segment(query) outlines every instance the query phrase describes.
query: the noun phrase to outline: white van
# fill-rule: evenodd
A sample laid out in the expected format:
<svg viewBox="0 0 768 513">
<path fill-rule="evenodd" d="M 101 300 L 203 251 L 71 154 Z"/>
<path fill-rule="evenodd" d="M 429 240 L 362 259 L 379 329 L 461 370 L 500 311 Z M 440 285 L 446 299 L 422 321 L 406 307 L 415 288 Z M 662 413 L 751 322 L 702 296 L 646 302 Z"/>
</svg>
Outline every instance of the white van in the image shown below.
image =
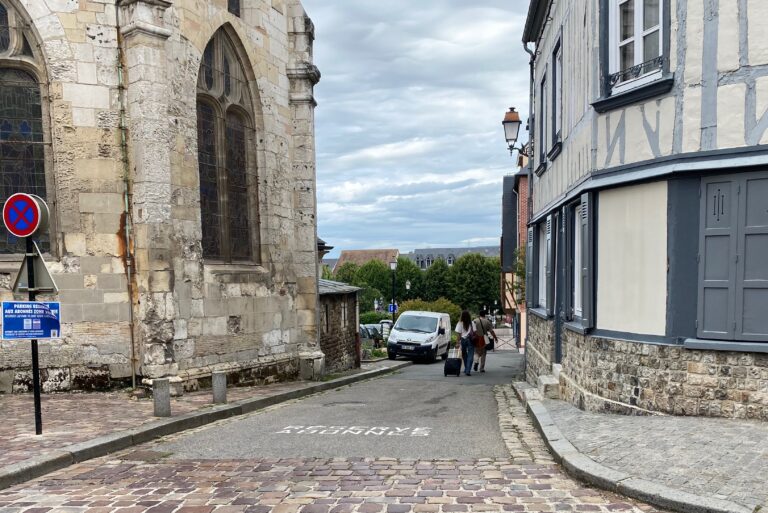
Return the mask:
<svg viewBox="0 0 768 513">
<path fill-rule="evenodd" d="M 445 360 L 447 357 L 451 339 L 450 316 L 446 313 L 442 313 L 419 311 L 406 311 L 400 315 L 390 332 L 387 345 L 388 358 L 393 360 L 398 356 L 413 358 L 424 358 L 430 361 L 436 360 L 439 354 Z"/>
</svg>

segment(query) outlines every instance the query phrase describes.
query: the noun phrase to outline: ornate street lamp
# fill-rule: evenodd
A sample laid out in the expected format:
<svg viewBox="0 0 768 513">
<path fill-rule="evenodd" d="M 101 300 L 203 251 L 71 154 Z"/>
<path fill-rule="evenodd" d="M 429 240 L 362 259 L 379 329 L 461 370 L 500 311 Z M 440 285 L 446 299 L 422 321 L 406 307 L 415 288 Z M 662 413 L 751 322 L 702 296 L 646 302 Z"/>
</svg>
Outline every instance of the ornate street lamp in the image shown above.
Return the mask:
<svg viewBox="0 0 768 513">
<path fill-rule="evenodd" d="M 391 304 L 392 314 L 392 321 L 394 325 L 395 319 L 395 276 L 397 265 L 397 260 L 393 260 L 389 263 L 392 274 L 392 300 Z"/>
<path fill-rule="evenodd" d="M 527 157 L 527 148 L 522 145 L 515 147 L 519 134 L 519 131 L 522 123 L 519 114 L 514 107 L 510 107 L 509 111 L 505 115 L 502 124 L 504 128 L 505 138 L 511 155 L 516 150 Z"/>
</svg>

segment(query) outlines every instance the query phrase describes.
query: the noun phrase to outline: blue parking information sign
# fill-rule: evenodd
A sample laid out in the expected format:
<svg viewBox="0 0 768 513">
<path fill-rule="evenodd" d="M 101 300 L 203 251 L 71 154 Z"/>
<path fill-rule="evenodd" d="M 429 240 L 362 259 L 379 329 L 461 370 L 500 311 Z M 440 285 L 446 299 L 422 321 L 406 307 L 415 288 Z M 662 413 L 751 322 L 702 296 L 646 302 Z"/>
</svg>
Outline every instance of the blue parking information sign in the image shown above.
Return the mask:
<svg viewBox="0 0 768 513">
<path fill-rule="evenodd" d="M 3 301 L 2 306 L 2 339 L 60 339 L 60 302 L 11 301 Z"/>
</svg>

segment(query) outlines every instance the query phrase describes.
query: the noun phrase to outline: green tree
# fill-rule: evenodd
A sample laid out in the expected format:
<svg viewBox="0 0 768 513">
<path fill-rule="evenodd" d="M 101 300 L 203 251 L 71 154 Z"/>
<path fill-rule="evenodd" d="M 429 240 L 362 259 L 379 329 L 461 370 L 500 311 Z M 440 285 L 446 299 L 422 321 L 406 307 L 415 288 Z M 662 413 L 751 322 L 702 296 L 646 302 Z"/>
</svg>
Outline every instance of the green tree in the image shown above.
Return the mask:
<svg viewBox="0 0 768 513">
<path fill-rule="evenodd" d="M 374 259 L 367 262 L 358 269 L 356 273 L 356 285 L 361 286 L 367 286 L 375 289 L 380 293 L 391 288 L 391 272 L 387 264 L 379 260 Z"/>
<path fill-rule="evenodd" d="M 424 290 L 423 298 L 429 301 L 433 301 L 441 297 L 445 298 L 450 296 L 450 269 L 445 260 L 439 257 L 423 274 Z"/>
<path fill-rule="evenodd" d="M 500 279 L 501 275 L 500 262 L 497 257 L 489 258 L 472 252 L 459 258 L 450 269 L 451 300 L 456 303 L 477 313 L 484 305 L 491 309 L 495 301 L 498 301 L 500 294 Z"/>
<path fill-rule="evenodd" d="M 443 313 L 449 314 L 451 321 L 451 326 L 446 328 L 449 333 L 459 320 L 461 311 L 459 306 L 444 298 L 439 298 L 438 300 L 430 302 L 418 299 L 405 301 L 401 306 L 398 316 L 402 313 L 408 311 L 423 311 Z"/>
<path fill-rule="evenodd" d="M 401 256 L 397 258 L 396 281 L 396 298 L 399 304 L 406 300 L 415 299 L 424 297 L 423 273 L 415 263 L 407 257 Z M 406 290 L 406 282 L 410 280 L 410 290 Z M 390 289 L 391 287 L 391 275 L 390 277 Z"/>
<path fill-rule="evenodd" d="M 382 293 L 378 289 L 371 287 L 365 286 L 359 295 L 359 309 L 361 313 L 366 312 L 370 312 L 375 311 L 374 301 L 378 300 L 382 297 Z"/>
<path fill-rule="evenodd" d="M 324 264 L 322 265 L 321 274 L 321 278 L 324 279 L 329 280 L 333 280 L 334 276 L 329 266 Z"/>
<path fill-rule="evenodd" d="M 451 325 L 449 328 L 449 332 L 458 323 L 461 312 L 460 307 L 446 298 L 442 297 L 430 303 L 431 311 L 446 313 L 450 315 Z"/>
<path fill-rule="evenodd" d="M 352 262 L 346 262 L 336 269 L 334 273 L 335 280 L 349 284 L 357 284 L 356 276 L 359 266 Z"/>
</svg>

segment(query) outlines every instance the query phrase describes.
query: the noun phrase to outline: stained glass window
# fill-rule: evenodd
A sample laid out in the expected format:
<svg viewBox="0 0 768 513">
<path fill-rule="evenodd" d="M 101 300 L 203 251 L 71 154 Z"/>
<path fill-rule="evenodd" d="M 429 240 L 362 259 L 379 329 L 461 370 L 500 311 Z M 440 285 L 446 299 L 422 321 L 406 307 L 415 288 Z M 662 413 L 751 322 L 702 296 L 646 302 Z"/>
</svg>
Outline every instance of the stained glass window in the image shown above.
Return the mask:
<svg viewBox="0 0 768 513">
<path fill-rule="evenodd" d="M 253 155 L 253 129 L 250 119 L 252 109 L 245 71 L 232 43 L 223 31 L 219 31 L 206 48 L 203 56 L 198 83 L 198 145 L 203 253 L 205 258 L 228 262 L 254 260 L 254 256 L 258 256 L 253 238 L 257 222 L 258 208 L 255 188 L 256 180 L 250 177 L 255 173 L 255 159 Z"/>
<path fill-rule="evenodd" d="M 226 130 L 227 152 L 226 160 L 227 182 L 227 196 L 229 216 L 229 230 L 231 253 L 232 259 L 248 259 L 250 255 L 250 238 L 249 233 L 248 206 L 247 164 L 246 155 L 246 127 L 240 115 L 233 113 L 228 113 L 226 121 Z"/>
<path fill-rule="evenodd" d="M 231 93 L 232 78 L 231 76 L 229 60 L 225 56 L 223 62 L 224 86 L 224 95 L 230 95 Z"/>
<path fill-rule="evenodd" d="M 207 46 L 203 54 L 202 73 L 205 86 L 209 91 L 214 87 L 214 46 L 212 40 Z"/>
<path fill-rule="evenodd" d="M 240 15 L 240 0 L 228 0 L 228 11 L 232 14 L 239 17 Z"/>
<path fill-rule="evenodd" d="M 202 227 L 202 245 L 204 255 L 212 257 L 221 257 L 221 240 L 220 235 L 221 211 L 219 201 L 219 191 L 216 146 L 216 118 L 214 109 L 206 103 L 199 102 L 197 111 L 198 117 L 198 150 L 200 185 L 201 210 L 203 214 Z"/>
<path fill-rule="evenodd" d="M 6 51 L 9 47 L 10 43 L 10 35 L 9 18 L 7 9 L 0 3 L 0 52 Z"/>
<path fill-rule="evenodd" d="M 46 198 L 45 163 L 40 87 L 36 79 L 27 72 L 9 68 L 0 68 L 0 204 L 4 203 L 9 196 L 18 192 L 26 192 Z M 24 243 L 3 230 L 0 239 L 0 253 L 17 253 L 24 252 Z M 37 240 L 43 250 L 48 250 L 48 235 L 44 234 Z"/>
</svg>

